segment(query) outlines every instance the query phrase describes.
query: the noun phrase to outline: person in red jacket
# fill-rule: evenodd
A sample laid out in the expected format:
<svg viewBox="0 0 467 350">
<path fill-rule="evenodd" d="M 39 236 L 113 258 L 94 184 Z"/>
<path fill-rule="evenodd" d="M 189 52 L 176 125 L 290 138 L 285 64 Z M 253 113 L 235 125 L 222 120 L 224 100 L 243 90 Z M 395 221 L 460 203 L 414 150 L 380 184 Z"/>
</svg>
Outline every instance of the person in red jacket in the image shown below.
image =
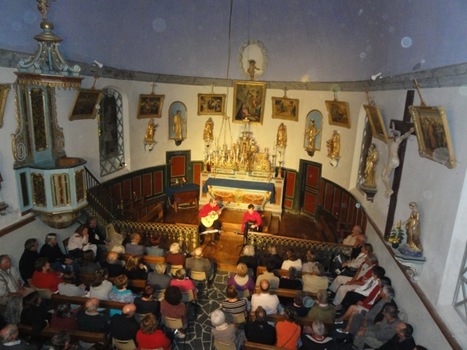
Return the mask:
<svg viewBox="0 0 467 350">
<path fill-rule="evenodd" d="M 244 214 L 242 222 L 242 231 L 245 236 L 249 230 L 260 231 L 261 231 L 261 227 L 262 221 L 261 215 L 256 211 L 255 212 L 255 207 L 253 204 L 249 204 L 248 209 Z"/>
</svg>

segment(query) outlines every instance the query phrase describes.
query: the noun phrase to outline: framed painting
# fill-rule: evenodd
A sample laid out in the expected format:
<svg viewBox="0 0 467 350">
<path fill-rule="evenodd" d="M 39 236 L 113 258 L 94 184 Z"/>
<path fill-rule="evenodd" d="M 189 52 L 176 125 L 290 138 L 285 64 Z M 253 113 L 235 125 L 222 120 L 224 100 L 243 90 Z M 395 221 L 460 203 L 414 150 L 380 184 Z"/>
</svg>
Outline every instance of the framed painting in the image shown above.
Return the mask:
<svg viewBox="0 0 467 350">
<path fill-rule="evenodd" d="M 363 105 L 369 120 L 372 132 L 373 137 L 374 137 L 386 143 L 387 143 L 388 137 L 387 131 L 380 111 L 378 107 L 369 105 Z"/>
<path fill-rule="evenodd" d="M 409 110 L 413 120 L 417 138 L 420 156 L 427 158 L 444 165 L 449 168 L 454 168 L 456 165 L 450 132 L 445 110 L 444 107 L 423 107 L 409 106 Z"/>
<path fill-rule="evenodd" d="M 198 94 L 198 115 L 225 115 L 225 104 L 226 94 Z"/>
<path fill-rule="evenodd" d="M 0 129 L 3 125 L 3 123 L 4 113 L 5 109 L 8 95 L 10 90 L 10 85 L 8 84 L 0 84 Z"/>
<path fill-rule="evenodd" d="M 252 123 L 257 123 L 262 124 L 264 111 L 266 90 L 266 83 L 261 82 L 239 81 L 234 82 L 234 95 L 233 118 L 233 122 L 240 123 L 247 119 Z"/>
<path fill-rule="evenodd" d="M 102 90 L 86 89 L 81 89 L 78 94 L 75 101 L 69 120 L 93 119 L 96 117 L 98 108 L 102 97 Z"/>
<path fill-rule="evenodd" d="M 147 118 L 161 118 L 162 114 L 162 108 L 164 99 L 164 95 L 160 95 L 150 94 L 148 95 L 142 94 L 139 95 L 138 110 L 137 117 L 138 119 Z"/>
<path fill-rule="evenodd" d="M 332 101 L 325 101 L 325 103 L 328 115 L 329 124 L 349 128 L 351 127 L 350 118 L 349 106 L 348 102 L 343 102 L 334 100 Z"/>
<path fill-rule="evenodd" d="M 179 141 L 186 139 L 187 135 L 187 127 L 186 123 L 187 119 L 187 109 L 184 103 L 179 101 L 175 101 L 170 105 L 169 110 L 169 139 Z"/>
<path fill-rule="evenodd" d="M 276 97 L 272 97 L 272 119 L 283 119 L 293 121 L 298 121 L 298 117 L 299 99 L 293 99 L 282 97 L 283 98 Z"/>
</svg>

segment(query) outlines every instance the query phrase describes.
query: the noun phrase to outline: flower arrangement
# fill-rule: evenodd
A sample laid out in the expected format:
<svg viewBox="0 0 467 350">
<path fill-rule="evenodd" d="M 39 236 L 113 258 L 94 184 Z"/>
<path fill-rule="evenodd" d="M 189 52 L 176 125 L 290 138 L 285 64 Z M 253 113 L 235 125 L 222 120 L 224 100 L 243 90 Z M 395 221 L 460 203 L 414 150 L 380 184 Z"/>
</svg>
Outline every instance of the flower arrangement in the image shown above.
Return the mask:
<svg viewBox="0 0 467 350">
<path fill-rule="evenodd" d="M 387 240 L 391 245 L 394 249 L 397 249 L 402 242 L 403 240 L 404 235 L 404 231 L 402 228 L 402 222 L 400 221 L 394 225 L 389 236 Z"/>
</svg>

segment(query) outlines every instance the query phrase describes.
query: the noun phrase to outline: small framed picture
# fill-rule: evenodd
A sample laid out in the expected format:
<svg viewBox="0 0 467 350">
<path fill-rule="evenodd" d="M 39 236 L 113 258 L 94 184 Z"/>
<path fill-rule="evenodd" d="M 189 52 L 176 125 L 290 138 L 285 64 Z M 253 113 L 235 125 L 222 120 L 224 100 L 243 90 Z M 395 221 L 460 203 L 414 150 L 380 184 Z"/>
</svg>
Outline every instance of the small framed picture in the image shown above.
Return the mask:
<svg viewBox="0 0 467 350">
<path fill-rule="evenodd" d="M 413 120 L 418 143 L 420 156 L 427 158 L 444 165 L 449 168 L 454 168 L 456 164 L 451 137 L 448 123 L 444 107 L 423 107 L 409 106 L 409 110 Z"/>
<path fill-rule="evenodd" d="M 171 104 L 169 108 L 169 139 L 179 141 L 186 139 L 187 135 L 187 127 L 186 123 L 187 111 L 185 104 L 179 101 L 176 101 Z"/>
<path fill-rule="evenodd" d="M 373 137 L 374 137 L 386 143 L 387 143 L 388 137 L 387 131 L 380 111 L 378 107 L 369 105 L 363 105 L 369 120 L 372 132 Z"/>
<path fill-rule="evenodd" d="M 69 120 L 93 119 L 96 117 L 98 108 L 102 97 L 102 90 L 86 89 L 81 89 L 78 94 L 75 101 Z"/>
<path fill-rule="evenodd" d="M 4 113 L 5 109 L 8 95 L 10 90 L 10 85 L 8 84 L 0 84 L 0 129 L 3 125 L 3 123 Z"/>
<path fill-rule="evenodd" d="M 351 127 L 351 122 L 348 102 L 344 102 L 333 100 L 335 101 L 325 101 L 326 108 L 328 113 L 329 124 L 349 128 Z"/>
<path fill-rule="evenodd" d="M 224 115 L 225 111 L 225 104 L 226 94 L 198 94 L 198 115 Z"/>
<path fill-rule="evenodd" d="M 247 119 L 252 123 L 257 123 L 262 124 L 264 111 L 266 91 L 266 83 L 261 82 L 241 81 L 236 81 L 234 84 L 234 97 L 233 118 L 233 122 L 240 123 Z"/>
<path fill-rule="evenodd" d="M 162 108 L 164 99 L 164 95 L 158 95 L 152 94 L 146 95 L 141 93 L 139 96 L 137 119 L 148 118 L 161 118 L 162 114 Z"/>
<path fill-rule="evenodd" d="M 298 117 L 299 99 L 293 99 L 282 97 L 283 98 L 276 97 L 272 97 L 272 119 L 283 119 L 293 121 L 298 121 Z"/>
</svg>

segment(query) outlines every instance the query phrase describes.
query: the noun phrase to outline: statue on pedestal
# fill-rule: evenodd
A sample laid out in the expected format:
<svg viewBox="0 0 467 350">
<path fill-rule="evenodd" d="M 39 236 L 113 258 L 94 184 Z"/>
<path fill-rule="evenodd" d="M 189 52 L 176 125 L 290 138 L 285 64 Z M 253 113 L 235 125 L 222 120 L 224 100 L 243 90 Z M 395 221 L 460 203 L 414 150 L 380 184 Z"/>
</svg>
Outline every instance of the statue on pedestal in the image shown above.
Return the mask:
<svg viewBox="0 0 467 350">
<path fill-rule="evenodd" d="M 405 225 L 406 233 L 407 240 L 405 245 L 399 248 L 399 252 L 404 255 L 414 257 L 422 257 L 423 248 L 420 241 L 421 232 L 420 223 L 420 214 L 416 202 L 410 202 L 408 207 L 412 210 L 409 218 L 402 224 Z"/>
<path fill-rule="evenodd" d="M 365 187 L 372 188 L 376 188 L 375 174 L 377 161 L 378 161 L 378 152 L 375 144 L 371 144 L 368 150 L 367 158 L 366 159 L 364 172 L 363 179 L 363 186 Z"/>
</svg>

